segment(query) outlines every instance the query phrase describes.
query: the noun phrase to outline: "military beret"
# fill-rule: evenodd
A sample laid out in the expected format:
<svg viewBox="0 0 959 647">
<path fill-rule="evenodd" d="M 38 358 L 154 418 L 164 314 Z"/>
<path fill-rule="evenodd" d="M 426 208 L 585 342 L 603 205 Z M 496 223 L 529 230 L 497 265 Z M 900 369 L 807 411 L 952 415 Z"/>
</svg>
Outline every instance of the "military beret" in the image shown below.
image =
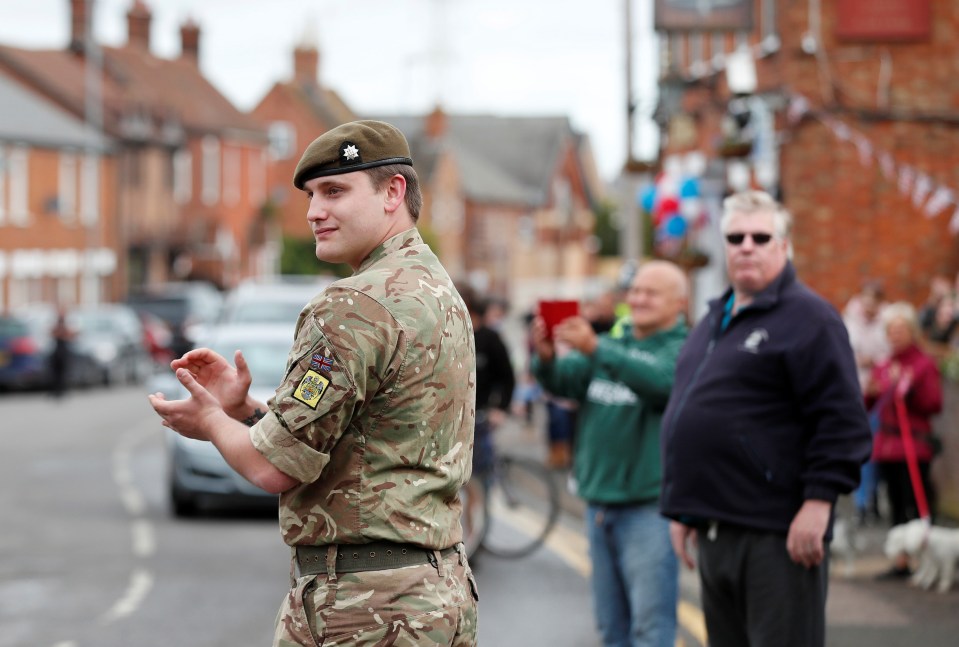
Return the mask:
<svg viewBox="0 0 959 647">
<path fill-rule="evenodd" d="M 328 131 L 317 138 L 306 148 L 295 170 L 293 181 L 295 187 L 302 190 L 307 181 L 319 177 L 351 172 L 383 165 L 396 164 L 413 165 L 408 143 L 402 132 L 390 124 L 372 120 L 362 120 L 344 124 Z"/>
</svg>

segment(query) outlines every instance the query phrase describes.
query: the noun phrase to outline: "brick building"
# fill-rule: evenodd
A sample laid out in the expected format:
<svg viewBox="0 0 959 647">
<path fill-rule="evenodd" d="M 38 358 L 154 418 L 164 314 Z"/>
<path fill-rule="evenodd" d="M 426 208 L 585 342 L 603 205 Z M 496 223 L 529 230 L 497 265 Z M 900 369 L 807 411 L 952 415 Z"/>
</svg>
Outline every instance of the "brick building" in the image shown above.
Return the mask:
<svg viewBox="0 0 959 647">
<path fill-rule="evenodd" d="M 268 195 L 271 207 L 275 208 L 282 235 L 296 238 L 310 238 L 310 231 L 306 223 L 306 204 L 292 185 L 292 178 L 301 154 L 314 139 L 330 129 L 358 118 L 334 90 L 322 84 L 320 72 L 320 51 L 316 44 L 304 41 L 293 50 L 293 74 L 291 79 L 276 82 L 250 113 L 269 131 L 270 143 L 267 177 Z"/>
<path fill-rule="evenodd" d="M 573 129 L 567 117 L 519 117 L 488 115 L 448 114 L 439 108 L 424 116 L 386 116 L 382 118 L 400 128 L 410 142 L 415 166 L 424 186 L 424 225 L 436 235 L 439 256 L 454 278 L 466 279 L 490 294 L 508 299 L 517 312 L 529 311 L 540 297 L 553 296 L 583 297 L 597 271 L 597 250 L 592 237 L 594 226 L 593 209 L 602 191 L 587 137 Z"/>
<path fill-rule="evenodd" d="M 0 75 L 42 97 L 111 139 L 115 181 L 103 202 L 116 212 L 114 299 L 135 287 L 176 279 L 205 279 L 227 288 L 243 278 L 271 272 L 277 261 L 261 211 L 266 198 L 267 131 L 253 118 L 237 109 L 204 77 L 199 67 L 202 29 L 189 19 L 180 26 L 181 54 L 175 59 L 160 58 L 151 52 L 151 12 L 144 0 L 131 0 L 126 16 L 128 41 L 119 47 L 98 46 L 92 32 L 93 0 L 61 0 L 69 11 L 71 29 L 69 42 L 63 49 L 27 49 L 0 45 Z M 32 164 L 35 151 L 28 146 L 24 149 Z"/>
<path fill-rule="evenodd" d="M 118 259 L 116 254 L 118 231 L 114 196 L 116 185 L 116 157 L 112 141 L 40 95 L 0 75 L 0 213 L 0 311 L 35 301 L 75 303 L 117 298 L 121 287 L 117 271 Z"/>
<path fill-rule="evenodd" d="M 747 185 L 774 191 L 794 214 L 795 264 L 802 279 L 840 308 L 866 278 L 881 278 L 890 298 L 922 302 L 934 273 L 954 276 L 959 268 L 957 244 L 959 189 L 959 87 L 955 82 L 959 48 L 959 0 L 915 0 L 810 2 L 793 0 L 737 0 L 695 14 L 683 13 L 684 3 L 657 0 L 657 26 L 661 39 L 661 86 L 657 119 L 661 126 L 663 159 L 700 150 L 710 159 L 705 175 L 714 216 L 723 193 Z"/>
</svg>

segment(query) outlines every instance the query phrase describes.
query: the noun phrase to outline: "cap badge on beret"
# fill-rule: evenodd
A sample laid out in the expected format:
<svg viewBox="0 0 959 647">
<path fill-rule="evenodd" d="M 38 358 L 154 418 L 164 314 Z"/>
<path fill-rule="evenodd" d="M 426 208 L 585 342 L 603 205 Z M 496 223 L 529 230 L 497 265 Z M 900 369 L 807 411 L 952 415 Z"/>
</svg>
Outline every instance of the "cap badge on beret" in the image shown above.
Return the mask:
<svg viewBox="0 0 959 647">
<path fill-rule="evenodd" d="M 294 172 L 293 184 L 297 188 L 303 190 L 306 182 L 316 178 L 396 164 L 413 166 L 408 142 L 401 131 L 389 123 L 372 120 L 361 120 L 340 125 L 320 135 L 306 148 Z"/>
<path fill-rule="evenodd" d="M 340 157 L 346 162 L 350 162 L 361 163 L 362 161 L 359 150 L 355 144 L 351 142 L 343 142 L 340 148 Z"/>
</svg>

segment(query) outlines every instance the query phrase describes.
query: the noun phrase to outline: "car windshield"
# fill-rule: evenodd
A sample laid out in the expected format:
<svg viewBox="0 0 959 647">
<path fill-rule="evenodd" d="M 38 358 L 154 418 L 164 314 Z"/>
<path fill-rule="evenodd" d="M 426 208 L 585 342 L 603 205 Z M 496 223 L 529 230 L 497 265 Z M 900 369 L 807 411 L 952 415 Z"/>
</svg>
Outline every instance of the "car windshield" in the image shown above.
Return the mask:
<svg viewBox="0 0 959 647">
<path fill-rule="evenodd" d="M 21 321 L 14 319 L 4 317 L 0 317 L 0 336 L 9 337 L 22 336 L 27 334 L 28 330 L 26 325 Z"/>
<path fill-rule="evenodd" d="M 141 296 L 133 296 L 128 299 L 128 303 L 137 310 L 144 310 L 165 321 L 177 324 L 184 322 L 189 312 L 189 303 L 186 297 L 163 297 Z"/>
<path fill-rule="evenodd" d="M 118 327 L 115 319 L 105 312 L 93 311 L 86 311 L 76 313 L 75 317 L 77 325 L 85 332 L 107 334 L 116 332 Z"/>
<path fill-rule="evenodd" d="M 231 360 L 238 347 L 241 351 L 249 366 L 252 378 L 252 387 L 258 389 L 269 389 L 277 387 L 284 378 L 286 369 L 286 360 L 293 339 L 289 341 L 275 342 L 253 341 L 249 340 L 239 343 L 224 343 L 216 345 L 212 348 L 222 356 Z"/>
<path fill-rule="evenodd" d="M 228 315 L 230 323 L 264 323 L 277 322 L 293 325 L 306 303 L 297 301 L 275 302 L 266 301 L 262 302 L 251 301 L 238 303 L 230 310 Z"/>
</svg>

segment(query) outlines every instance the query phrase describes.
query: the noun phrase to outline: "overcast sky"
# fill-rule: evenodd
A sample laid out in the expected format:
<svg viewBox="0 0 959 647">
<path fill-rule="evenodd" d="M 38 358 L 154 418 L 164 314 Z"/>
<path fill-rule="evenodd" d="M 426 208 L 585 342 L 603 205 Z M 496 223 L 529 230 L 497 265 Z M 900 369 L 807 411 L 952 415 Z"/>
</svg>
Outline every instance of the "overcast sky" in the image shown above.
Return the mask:
<svg viewBox="0 0 959 647">
<path fill-rule="evenodd" d="M 439 102 L 450 112 L 508 115 L 566 115 L 576 129 L 588 135 L 602 176 L 609 181 L 617 175 L 626 157 L 626 106 L 624 0 L 144 0 L 153 12 L 151 40 L 154 53 L 169 58 L 179 55 L 179 25 L 190 16 L 201 26 L 201 70 L 241 110 L 251 110 L 276 80 L 287 80 L 292 72 L 292 48 L 305 39 L 321 48 L 320 81 L 338 92 L 358 114 L 423 113 Z M 69 0 L 0 0 L 0 43 L 31 48 L 61 48 L 69 37 Z M 650 30 L 652 0 L 633 0 L 633 91 L 642 108 L 649 112 L 655 99 L 655 45 Z M 96 34 L 101 43 L 118 46 L 126 41 L 126 13 L 134 0 L 96 0 Z M 654 155 L 654 132 L 641 128 L 635 145 L 639 158 Z"/>
</svg>

